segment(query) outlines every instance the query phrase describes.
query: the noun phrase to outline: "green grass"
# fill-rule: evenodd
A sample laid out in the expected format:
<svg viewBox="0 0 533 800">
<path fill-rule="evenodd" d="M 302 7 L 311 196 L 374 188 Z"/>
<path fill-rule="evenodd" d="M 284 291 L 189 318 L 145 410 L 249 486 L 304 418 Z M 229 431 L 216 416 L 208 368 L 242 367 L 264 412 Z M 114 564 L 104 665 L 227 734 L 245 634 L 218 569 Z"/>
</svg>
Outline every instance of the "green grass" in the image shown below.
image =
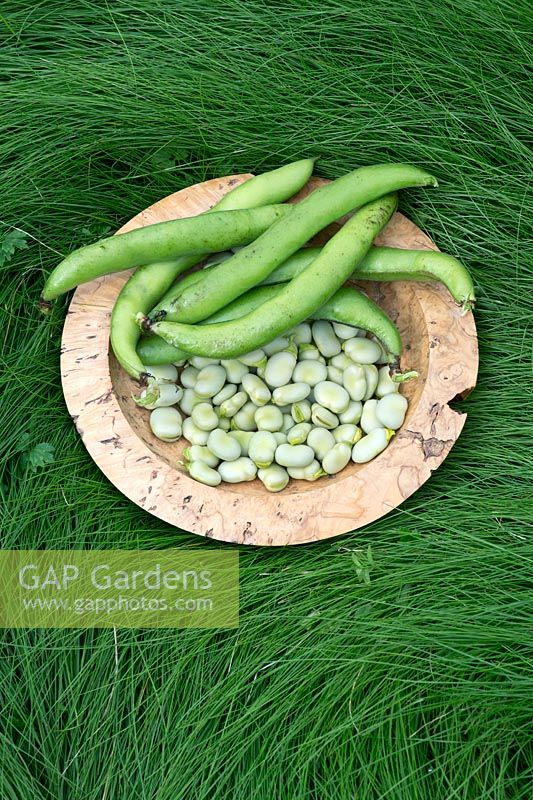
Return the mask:
<svg viewBox="0 0 533 800">
<path fill-rule="evenodd" d="M 234 631 L 6 631 L 0 666 L 1 800 L 151 800 L 251 798 L 302 800 L 516 800 L 529 796 L 531 668 L 531 532 L 533 517 L 531 438 L 532 201 L 531 182 L 532 60 L 530 7 L 524 0 L 442 0 L 438 3 L 337 0 L 224 0 L 43 0 L 34 3 L 6 0 L 0 7 L 0 166 L 2 173 L 0 215 L 5 232 L 13 225 L 27 232 L 28 250 L 17 250 L 1 272 L 1 506 L 3 547 L 204 547 L 205 543 L 140 511 L 115 490 L 93 464 L 74 430 L 61 396 L 59 350 L 66 301 L 58 303 L 50 319 L 41 319 L 34 306 L 44 278 L 62 254 L 111 230 L 163 195 L 205 178 L 241 171 L 266 170 L 295 158 L 321 154 L 317 172 L 329 178 L 362 164 L 405 159 L 436 173 L 440 189 L 405 193 L 401 207 L 446 250 L 464 259 L 476 279 L 481 367 L 478 387 L 459 407 L 469 413 L 464 433 L 443 466 L 420 491 L 387 517 L 362 530 L 322 544 L 290 549 L 241 549 L 241 627 Z M 19 452 L 44 442 L 55 446 L 55 462 L 33 472 Z M 351 554 L 372 545 L 370 584 L 359 583 Z"/>
</svg>

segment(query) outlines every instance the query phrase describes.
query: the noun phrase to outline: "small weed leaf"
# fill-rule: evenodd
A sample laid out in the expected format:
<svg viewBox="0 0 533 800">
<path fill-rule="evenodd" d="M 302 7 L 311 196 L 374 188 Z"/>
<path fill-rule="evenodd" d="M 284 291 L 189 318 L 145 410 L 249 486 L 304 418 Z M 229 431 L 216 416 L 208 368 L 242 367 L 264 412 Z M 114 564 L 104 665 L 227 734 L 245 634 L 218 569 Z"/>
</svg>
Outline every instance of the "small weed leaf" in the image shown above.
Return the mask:
<svg viewBox="0 0 533 800">
<path fill-rule="evenodd" d="M 30 447 L 30 439 L 29 434 L 25 433 L 20 436 L 18 452 L 21 452 L 20 465 L 23 470 L 28 469 L 34 472 L 55 461 L 55 450 L 54 446 L 48 443 L 40 443 Z"/>
<path fill-rule="evenodd" d="M 374 561 L 371 546 L 370 544 L 365 551 L 352 551 L 351 556 L 355 567 L 357 578 L 361 583 L 370 584 L 370 572 L 374 564 Z"/>
<path fill-rule="evenodd" d="M 26 238 L 26 234 L 22 231 L 14 229 L 0 236 L 0 268 L 9 262 L 17 249 L 20 250 L 29 248 Z"/>
</svg>

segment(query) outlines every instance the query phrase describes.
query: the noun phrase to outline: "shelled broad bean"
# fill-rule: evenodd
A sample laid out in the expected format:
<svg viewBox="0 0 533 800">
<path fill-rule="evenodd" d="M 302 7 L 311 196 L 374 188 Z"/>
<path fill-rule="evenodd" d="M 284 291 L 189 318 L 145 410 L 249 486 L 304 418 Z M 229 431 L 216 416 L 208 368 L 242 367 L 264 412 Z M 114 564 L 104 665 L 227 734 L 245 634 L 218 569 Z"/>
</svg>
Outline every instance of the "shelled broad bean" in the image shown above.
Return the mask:
<svg viewBox="0 0 533 800">
<path fill-rule="evenodd" d="M 338 474 L 352 461 L 357 464 L 366 463 L 383 451 L 405 419 L 409 401 L 399 392 L 400 384 L 392 379 L 388 365 L 380 365 L 383 355 L 382 347 L 362 330 L 321 320 L 299 325 L 262 348 L 237 359 L 221 360 L 192 357 L 183 365 L 177 384 L 175 367 L 159 367 L 156 374 L 162 388 L 157 407 L 151 412 L 150 423 L 153 435 L 169 443 L 183 435 L 191 444 L 183 452 L 183 465 L 194 479 L 211 486 L 249 481 L 257 477 L 268 491 L 281 492 L 292 479 L 311 481 Z"/>
</svg>

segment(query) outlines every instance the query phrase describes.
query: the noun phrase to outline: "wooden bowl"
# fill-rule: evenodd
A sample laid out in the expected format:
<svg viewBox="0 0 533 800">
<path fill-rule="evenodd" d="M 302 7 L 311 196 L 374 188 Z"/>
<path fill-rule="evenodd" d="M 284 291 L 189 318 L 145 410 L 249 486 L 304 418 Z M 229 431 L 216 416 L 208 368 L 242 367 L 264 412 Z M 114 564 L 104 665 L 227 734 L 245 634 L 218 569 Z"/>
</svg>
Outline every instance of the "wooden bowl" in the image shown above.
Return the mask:
<svg viewBox="0 0 533 800">
<path fill-rule="evenodd" d="M 464 426 L 466 416 L 451 409 L 448 403 L 466 396 L 476 384 L 478 361 L 476 329 L 471 311 L 464 315 L 441 285 L 403 282 L 364 284 L 364 288 L 389 314 L 400 329 L 404 345 L 401 368 L 418 370 L 420 377 L 401 388 L 410 401 L 406 420 L 385 452 L 366 465 L 351 464 L 338 475 L 311 483 L 293 480 L 282 493 L 269 494 L 259 481 L 211 488 L 195 482 L 177 466 L 186 441 L 167 444 L 153 437 L 148 424 L 149 413 L 135 405 L 130 395 L 139 391 L 134 381 L 122 371 L 110 350 L 109 333 L 112 305 L 130 273 L 122 272 L 79 286 L 72 299 L 63 331 L 61 365 L 63 389 L 69 412 L 92 458 L 113 484 L 142 509 L 175 526 L 203 536 L 238 544 L 283 545 L 316 541 L 357 529 L 388 513 L 416 491 L 443 462 Z M 236 175 L 204 182 L 172 194 L 136 215 L 118 233 L 157 222 L 195 215 L 209 208 L 229 189 L 252 176 Z M 405 216 L 396 212 L 376 243 L 403 248 L 438 249 L 430 239 Z M 325 181 L 314 177 L 295 199 L 300 199 Z M 332 226 L 316 239 L 324 242 L 336 227 Z"/>
</svg>

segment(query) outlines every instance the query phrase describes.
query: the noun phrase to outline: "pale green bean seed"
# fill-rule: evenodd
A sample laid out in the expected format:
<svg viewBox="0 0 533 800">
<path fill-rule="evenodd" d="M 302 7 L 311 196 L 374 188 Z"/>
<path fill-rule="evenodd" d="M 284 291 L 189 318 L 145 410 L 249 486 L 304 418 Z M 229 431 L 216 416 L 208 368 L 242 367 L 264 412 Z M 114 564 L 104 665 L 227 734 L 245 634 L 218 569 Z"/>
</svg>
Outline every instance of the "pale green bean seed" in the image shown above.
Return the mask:
<svg viewBox="0 0 533 800">
<path fill-rule="evenodd" d="M 350 461 L 352 449 L 350 445 L 345 442 L 338 442 L 324 458 L 322 462 L 322 468 L 327 474 L 332 475 L 341 471 L 348 463 Z"/>
<path fill-rule="evenodd" d="M 367 434 L 377 428 L 383 427 L 383 425 L 376 416 L 376 410 L 378 401 L 375 399 L 370 399 L 364 402 L 360 425 L 363 431 Z"/>
<path fill-rule="evenodd" d="M 234 416 L 237 412 L 241 410 L 248 400 L 247 394 L 243 391 L 239 391 L 231 397 L 224 401 L 219 407 L 219 413 L 221 418 L 229 418 Z"/>
<path fill-rule="evenodd" d="M 196 367 L 188 366 L 182 370 L 180 377 L 180 381 L 183 387 L 190 389 L 194 389 L 199 371 Z"/>
<path fill-rule="evenodd" d="M 325 475 L 320 463 L 315 458 L 311 463 L 305 467 L 290 467 L 286 469 L 290 477 L 294 479 L 304 480 L 312 482 Z"/>
<path fill-rule="evenodd" d="M 219 417 L 218 426 L 220 428 L 226 432 L 230 430 L 231 426 L 231 422 L 229 418 L 223 418 Z"/>
<path fill-rule="evenodd" d="M 400 383 L 393 381 L 390 375 L 390 370 L 389 366 L 382 366 L 378 371 L 378 382 L 375 390 L 375 394 L 379 399 L 389 394 L 398 393 Z"/>
<path fill-rule="evenodd" d="M 192 445 L 184 449 L 183 456 L 186 460 L 191 462 L 196 461 L 202 461 L 212 468 L 218 467 L 219 459 L 209 450 L 208 446 Z"/>
<path fill-rule="evenodd" d="M 211 431 L 218 427 L 219 421 L 218 415 L 210 404 L 205 402 L 203 402 L 196 405 L 192 411 L 191 418 L 196 426 L 202 430 L 207 431 Z"/>
<path fill-rule="evenodd" d="M 273 434 L 275 438 L 278 445 L 286 443 L 288 440 L 287 434 L 281 431 L 274 431 Z"/>
<path fill-rule="evenodd" d="M 222 478 L 218 471 L 212 468 L 206 463 L 203 461 L 192 461 L 187 467 L 188 472 L 193 479 L 204 484 L 214 487 L 220 485 Z"/>
<path fill-rule="evenodd" d="M 237 386 L 228 382 L 212 399 L 213 405 L 215 406 L 219 406 L 226 400 L 234 396 L 237 392 Z"/>
<path fill-rule="evenodd" d="M 283 414 L 283 423 L 281 428 L 282 432 L 287 433 L 294 425 L 294 420 L 292 416 L 293 415 Z"/>
<path fill-rule="evenodd" d="M 238 441 L 226 432 L 219 428 L 212 431 L 208 434 L 207 445 L 208 449 L 218 458 L 224 461 L 232 461 L 239 458 L 241 454 L 241 447 Z"/>
<path fill-rule="evenodd" d="M 318 348 L 313 344 L 304 343 L 298 346 L 298 361 L 314 360 L 318 360 L 322 357 Z"/>
<path fill-rule="evenodd" d="M 365 463 L 371 460 L 385 449 L 394 433 L 391 429 L 383 428 L 376 428 L 368 434 L 360 439 L 353 447 L 351 458 L 356 463 Z"/>
<path fill-rule="evenodd" d="M 262 349 L 257 349 L 245 354 L 240 356 L 238 360 L 244 364 L 249 367 L 258 367 L 262 365 L 266 362 L 266 355 Z"/>
<path fill-rule="evenodd" d="M 389 394 L 377 401 L 376 414 L 377 419 L 387 428 L 397 430 L 403 424 L 408 406 L 408 401 L 402 394 Z"/>
<path fill-rule="evenodd" d="M 278 406 L 283 406 L 295 403 L 305 399 L 310 394 L 310 387 L 308 384 L 301 382 L 291 383 L 274 389 L 272 396 L 273 403 Z"/>
<path fill-rule="evenodd" d="M 275 354 L 268 359 L 265 369 L 265 380 L 268 385 L 275 388 L 284 386 L 290 382 L 294 368 L 296 364 L 296 354 L 287 350 Z"/>
<path fill-rule="evenodd" d="M 351 400 L 349 404 L 347 409 L 339 415 L 339 419 L 342 425 L 346 423 L 355 424 L 359 423 L 362 414 L 362 410 L 363 406 L 361 401 L 355 401 Z"/>
<path fill-rule="evenodd" d="M 181 401 L 184 393 L 182 387 L 167 383 L 158 384 L 159 391 L 157 399 L 150 403 L 144 404 L 143 402 L 143 407 L 149 410 L 154 410 L 152 409 L 172 406 Z M 147 394 L 147 390 L 145 388 L 140 395 L 140 399 L 143 401 Z"/>
<path fill-rule="evenodd" d="M 155 379 L 157 383 L 176 383 L 178 376 L 178 371 L 174 365 L 170 364 L 154 366 L 145 366 L 145 371 L 151 375 Z"/>
<path fill-rule="evenodd" d="M 296 479 L 304 479 L 305 469 L 307 468 L 299 468 L 293 467 L 295 468 L 288 467 L 286 471 L 291 478 Z"/>
<path fill-rule="evenodd" d="M 285 336 L 279 336 L 266 345 L 263 345 L 263 349 L 266 355 L 269 356 L 273 355 L 286 349 L 290 345 L 289 339 Z"/>
<path fill-rule="evenodd" d="M 305 443 L 308 435 L 312 429 L 312 425 L 306 421 L 295 425 L 287 432 L 287 442 L 291 445 L 301 444 Z"/>
<path fill-rule="evenodd" d="M 289 481 L 289 476 L 286 470 L 278 465 L 274 464 L 266 468 L 258 469 L 257 475 L 267 490 L 271 492 L 278 492 L 284 489 L 287 485 Z"/>
<path fill-rule="evenodd" d="M 317 320 L 312 325 L 312 331 L 313 339 L 322 356 L 329 358 L 341 352 L 341 346 L 339 341 L 330 322 L 326 320 Z"/>
<path fill-rule="evenodd" d="M 317 403 L 333 412 L 338 414 L 347 409 L 350 401 L 350 396 L 347 390 L 342 386 L 332 381 L 329 380 L 318 383 L 314 388 L 314 393 Z"/>
<path fill-rule="evenodd" d="M 329 359 L 329 366 L 336 367 L 344 371 L 347 368 L 353 365 L 354 363 L 345 353 L 341 353 Z"/>
<path fill-rule="evenodd" d="M 271 394 L 270 390 L 264 381 L 256 375 L 249 373 L 243 377 L 242 384 L 242 388 L 248 395 L 253 403 L 257 406 L 262 406 L 267 404 L 271 398 Z"/>
<path fill-rule="evenodd" d="M 225 383 L 227 378 L 226 371 L 221 365 L 213 364 L 202 368 L 198 374 L 194 390 L 197 395 L 203 398 L 209 398 L 215 396 L 221 390 Z"/>
<path fill-rule="evenodd" d="M 334 330 L 337 337 L 343 340 L 350 339 L 358 335 L 359 329 L 343 323 L 333 322 L 332 325 Z"/>
<path fill-rule="evenodd" d="M 373 364 L 381 357 L 381 347 L 375 342 L 369 339 L 360 337 L 355 337 L 344 342 L 343 347 L 346 354 L 355 362 L 359 364 Z"/>
<path fill-rule="evenodd" d="M 230 483 L 236 483 L 250 481 L 256 477 L 257 473 L 257 467 L 249 457 L 240 457 L 235 460 L 229 461 L 222 461 L 218 467 L 218 471 L 223 481 Z"/>
<path fill-rule="evenodd" d="M 313 387 L 318 383 L 327 379 L 327 367 L 315 360 L 305 360 L 297 363 L 294 369 L 292 377 L 293 381 L 306 383 L 311 387 Z"/>
<path fill-rule="evenodd" d="M 198 428 L 190 417 L 189 417 L 184 420 L 182 429 L 183 435 L 191 444 L 206 445 L 209 437 L 209 432 Z"/>
<path fill-rule="evenodd" d="M 248 456 L 248 452 L 249 444 L 254 433 L 250 431 L 230 430 L 229 435 L 236 440 L 239 444 L 241 448 L 241 455 Z"/>
<path fill-rule="evenodd" d="M 222 360 L 221 365 L 226 371 L 228 381 L 234 384 L 240 384 L 243 378 L 249 371 L 248 366 L 236 359 L 230 359 L 228 360 Z"/>
<path fill-rule="evenodd" d="M 342 424 L 332 431 L 335 441 L 347 443 L 353 445 L 362 435 L 360 428 L 355 424 L 350 424 L 346 423 Z"/>
<path fill-rule="evenodd" d="M 365 373 L 366 387 L 366 391 L 363 400 L 367 400 L 373 397 L 375 391 L 377 387 L 379 376 L 378 370 L 376 366 L 372 364 L 373 365 L 362 365 Z"/>
<path fill-rule="evenodd" d="M 314 459 L 315 454 L 312 448 L 306 445 L 297 445 L 283 444 L 278 446 L 275 452 L 275 459 L 278 464 L 285 467 L 304 467 L 309 465 Z"/>
<path fill-rule="evenodd" d="M 181 437 L 182 433 L 182 417 L 178 409 L 171 407 L 160 407 L 153 410 L 150 414 L 149 423 L 152 431 L 157 438 L 168 442 L 175 441 Z"/>
<path fill-rule="evenodd" d="M 187 359 L 182 359 L 171 363 L 178 368 L 185 366 L 187 363 Z"/>
<path fill-rule="evenodd" d="M 283 429 L 284 416 L 280 410 L 280 409 L 273 405 L 266 405 L 256 409 L 254 416 L 255 425 L 259 431 L 267 431 L 274 432 Z"/>
<path fill-rule="evenodd" d="M 367 390 L 365 371 L 361 365 L 353 364 L 343 371 L 343 384 L 349 395 L 352 401 L 362 401 Z"/>
<path fill-rule="evenodd" d="M 236 430 L 255 431 L 257 428 L 255 420 L 255 412 L 258 410 L 256 405 L 252 401 L 247 401 L 237 413 L 231 418 L 231 429 Z"/>
<path fill-rule="evenodd" d="M 211 358 L 196 356 L 191 356 L 189 359 L 189 364 L 200 370 L 205 367 L 211 365 L 216 365 L 220 364 L 220 360 Z"/>
<path fill-rule="evenodd" d="M 303 422 L 308 422 L 311 418 L 311 404 L 308 400 L 304 400 L 297 403 L 292 404 L 291 409 L 291 416 L 294 422 L 298 423 Z"/>
<path fill-rule="evenodd" d="M 186 388 L 183 393 L 180 403 L 180 408 L 186 416 L 190 416 L 194 407 L 203 401 L 192 389 Z"/>
<path fill-rule="evenodd" d="M 291 336 L 296 346 L 303 344 L 307 344 L 312 342 L 312 337 L 311 326 L 307 322 L 302 322 L 291 330 L 288 335 Z"/>
<path fill-rule="evenodd" d="M 323 460 L 327 454 L 336 444 L 335 439 L 331 431 L 321 427 L 318 427 L 311 430 L 307 438 L 307 444 L 314 450 L 316 457 L 319 461 Z"/>
<path fill-rule="evenodd" d="M 327 380 L 342 385 L 343 383 L 343 371 L 336 367 L 330 365 L 327 368 Z"/>
<path fill-rule="evenodd" d="M 275 452 L 278 446 L 276 439 L 272 433 L 266 430 L 260 430 L 254 433 L 250 441 L 248 454 L 250 459 L 255 463 L 258 468 L 266 468 L 273 462 Z"/>
<path fill-rule="evenodd" d="M 311 420 L 315 425 L 329 429 L 332 429 L 338 427 L 339 423 L 338 417 L 328 409 L 317 403 L 313 403 L 311 410 L 312 411 Z"/>
</svg>

